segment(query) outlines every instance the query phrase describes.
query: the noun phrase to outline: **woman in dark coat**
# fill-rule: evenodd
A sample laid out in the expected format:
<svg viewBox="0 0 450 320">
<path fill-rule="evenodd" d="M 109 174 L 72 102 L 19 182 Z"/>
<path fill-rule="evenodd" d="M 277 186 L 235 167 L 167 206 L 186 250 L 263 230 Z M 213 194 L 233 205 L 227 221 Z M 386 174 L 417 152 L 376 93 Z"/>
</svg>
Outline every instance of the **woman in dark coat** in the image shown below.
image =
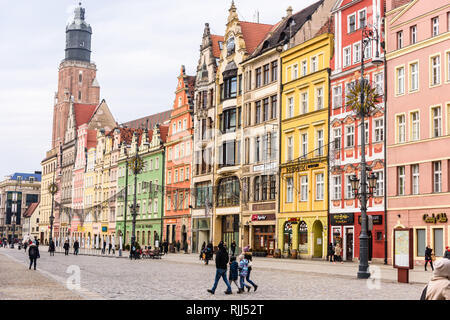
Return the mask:
<svg viewBox="0 0 450 320">
<path fill-rule="evenodd" d="M 34 241 L 30 246 L 28 251 L 29 255 L 30 263 L 29 269 L 31 269 L 31 267 L 33 264 L 34 262 L 34 270 L 36 270 L 36 263 L 38 258 L 40 258 L 39 250 Z"/>
<path fill-rule="evenodd" d="M 232 241 L 231 246 L 230 245 L 232 256 L 236 255 L 235 254 L 236 246 L 236 242 L 234 241 Z"/>
<path fill-rule="evenodd" d="M 425 250 L 425 271 L 427 271 L 427 266 L 428 262 L 429 262 L 433 271 L 434 271 L 434 269 L 432 261 L 432 249 L 431 249 L 428 244 Z"/>
<path fill-rule="evenodd" d="M 65 255 L 68 255 L 69 254 L 69 250 L 70 246 L 68 241 L 66 240 L 63 246 L 63 247 L 65 251 Z"/>
<path fill-rule="evenodd" d="M 327 260 L 328 262 L 328 257 L 330 257 L 329 260 L 331 262 L 333 262 L 334 251 L 333 244 L 331 243 L 329 243 L 327 253 Z"/>
<path fill-rule="evenodd" d="M 55 244 L 53 240 L 50 241 L 50 242 L 48 251 L 50 252 L 50 256 L 54 256 L 55 248 Z"/>
</svg>

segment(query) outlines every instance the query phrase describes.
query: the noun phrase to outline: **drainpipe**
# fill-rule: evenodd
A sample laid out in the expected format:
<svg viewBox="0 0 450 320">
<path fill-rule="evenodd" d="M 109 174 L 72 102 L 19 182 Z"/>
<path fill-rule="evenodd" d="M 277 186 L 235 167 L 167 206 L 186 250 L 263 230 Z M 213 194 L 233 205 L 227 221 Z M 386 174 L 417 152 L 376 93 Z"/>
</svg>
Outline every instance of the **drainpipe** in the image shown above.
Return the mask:
<svg viewBox="0 0 450 320">
<path fill-rule="evenodd" d="M 384 234 L 384 252 L 385 250 L 384 264 L 387 265 L 388 246 L 387 239 L 388 232 L 387 225 L 387 180 L 388 180 L 387 173 L 387 133 L 386 128 L 387 130 L 387 72 L 386 53 L 385 51 L 384 60 L 384 186 Z"/>
</svg>

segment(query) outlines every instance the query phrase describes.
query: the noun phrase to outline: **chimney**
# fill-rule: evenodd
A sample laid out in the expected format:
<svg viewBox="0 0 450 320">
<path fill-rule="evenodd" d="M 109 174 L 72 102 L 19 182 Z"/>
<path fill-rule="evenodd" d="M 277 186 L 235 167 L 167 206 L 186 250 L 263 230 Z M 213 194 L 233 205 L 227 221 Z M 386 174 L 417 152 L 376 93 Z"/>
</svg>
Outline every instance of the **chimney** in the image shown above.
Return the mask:
<svg viewBox="0 0 450 320">
<path fill-rule="evenodd" d="M 289 6 L 286 11 L 287 15 L 287 17 L 291 16 L 293 11 L 292 7 L 290 6 Z"/>
</svg>

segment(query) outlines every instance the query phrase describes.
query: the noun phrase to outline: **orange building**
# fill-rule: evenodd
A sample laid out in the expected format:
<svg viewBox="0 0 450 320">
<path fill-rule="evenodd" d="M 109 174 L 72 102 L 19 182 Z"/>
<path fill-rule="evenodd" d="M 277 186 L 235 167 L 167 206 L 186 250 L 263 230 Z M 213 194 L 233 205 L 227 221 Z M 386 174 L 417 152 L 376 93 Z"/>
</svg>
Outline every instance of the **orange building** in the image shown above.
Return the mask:
<svg viewBox="0 0 450 320">
<path fill-rule="evenodd" d="M 186 244 L 190 251 L 191 245 L 190 188 L 192 154 L 193 142 L 193 104 L 195 77 L 186 75 L 184 66 L 182 65 L 175 94 L 175 99 L 171 115 L 169 129 L 165 151 L 166 166 L 165 175 L 165 193 L 164 224 L 163 239 L 170 244 L 179 241 L 182 250 Z"/>
</svg>

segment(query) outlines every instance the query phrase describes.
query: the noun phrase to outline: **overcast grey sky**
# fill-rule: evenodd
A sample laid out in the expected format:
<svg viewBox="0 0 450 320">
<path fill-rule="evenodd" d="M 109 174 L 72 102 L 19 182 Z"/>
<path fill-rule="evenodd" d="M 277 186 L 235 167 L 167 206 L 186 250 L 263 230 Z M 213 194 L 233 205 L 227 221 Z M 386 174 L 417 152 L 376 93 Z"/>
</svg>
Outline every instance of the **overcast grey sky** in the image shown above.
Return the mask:
<svg viewBox="0 0 450 320">
<path fill-rule="evenodd" d="M 83 0 L 82 5 L 86 10 L 86 20 L 93 29 L 91 58 L 97 65 L 97 76 L 101 89 L 101 99 L 105 99 L 115 118 L 120 123 L 170 109 L 173 102 L 178 73 L 181 65 L 185 65 L 188 75 L 194 75 L 199 56 L 199 48 L 205 23 L 209 22 L 212 34 L 224 34 L 230 0 Z M 0 168 L 0 181 L 6 175 L 15 172 L 30 172 L 41 170 L 40 163 L 51 146 L 52 115 L 54 94 L 57 89 L 58 65 L 64 57 L 65 27 L 79 1 L 65 0 L 0 0 L 0 100 L 0 141 L 1 145 Z M 235 0 L 240 20 L 255 21 L 255 11 L 259 10 L 259 22 L 274 24 L 284 16 L 290 4 L 295 12 L 318 0 Z"/>
</svg>

